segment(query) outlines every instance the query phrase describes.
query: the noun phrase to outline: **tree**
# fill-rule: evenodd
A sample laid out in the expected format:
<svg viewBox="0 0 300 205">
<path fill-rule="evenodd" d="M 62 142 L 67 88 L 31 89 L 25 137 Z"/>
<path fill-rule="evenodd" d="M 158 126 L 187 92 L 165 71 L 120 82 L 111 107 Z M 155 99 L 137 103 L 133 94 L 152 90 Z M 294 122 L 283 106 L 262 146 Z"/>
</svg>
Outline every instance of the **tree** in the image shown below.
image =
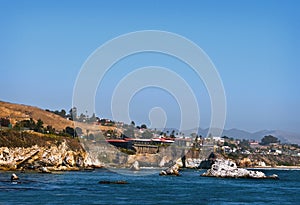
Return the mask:
<svg viewBox="0 0 300 205">
<path fill-rule="evenodd" d="M 54 110 L 56 111 L 52 111 L 48 109 L 45 110 L 48 112 L 50 112 L 60 116 L 64 118 L 66 118 L 66 111 L 63 109 L 60 110 L 62 111 Z"/>
<path fill-rule="evenodd" d="M 81 128 L 80 127 L 76 127 L 75 129 L 76 135 L 81 135 L 79 136 L 83 135 L 83 132 Z"/>
<path fill-rule="evenodd" d="M 131 125 L 134 126 L 135 126 L 135 122 L 133 121 L 131 121 Z"/>
<path fill-rule="evenodd" d="M 268 136 L 264 136 L 262 139 L 260 144 L 263 145 L 268 145 L 272 143 L 279 143 L 279 142 L 278 138 L 271 135 L 267 135 Z"/>
<path fill-rule="evenodd" d="M 249 149 L 250 148 L 250 144 L 248 140 L 243 139 L 240 143 L 239 145 L 242 149 L 246 150 L 244 149 Z"/>
<path fill-rule="evenodd" d="M 96 114 L 94 112 L 90 118 L 89 117 L 89 122 L 96 122 L 97 121 Z"/>
<path fill-rule="evenodd" d="M 31 117 L 30 120 L 24 120 L 20 122 L 23 122 L 23 127 L 26 127 L 30 129 L 30 130 L 34 130 L 36 126 L 34 121 Z"/>
<path fill-rule="evenodd" d="M 74 128 L 68 126 L 68 128 L 67 126 L 65 130 L 66 132 L 66 133 L 72 137 L 77 137 L 77 133 L 75 132 Z"/>
<path fill-rule="evenodd" d="M 55 127 L 54 129 L 51 125 L 47 125 L 46 129 L 45 127 L 45 132 L 49 133 L 50 134 L 54 134 L 55 132 Z"/>
<path fill-rule="evenodd" d="M 123 134 L 123 138 L 134 138 L 134 128 L 132 126 L 128 126 L 130 127 L 126 127 L 128 128 L 124 130 Z"/>
<path fill-rule="evenodd" d="M 10 120 L 7 118 L 0 118 L 0 126 L 9 127 L 10 124 Z"/>
<path fill-rule="evenodd" d="M 43 130 L 43 121 L 40 119 L 39 118 L 36 124 L 35 123 L 34 131 L 38 132 L 42 132 Z"/>
<path fill-rule="evenodd" d="M 142 124 L 141 127 L 141 129 L 147 129 L 147 126 L 144 124 Z"/>
<path fill-rule="evenodd" d="M 66 112 L 63 108 L 60 112 L 60 116 L 64 118 L 66 117 Z"/>
<path fill-rule="evenodd" d="M 170 137 L 172 138 L 176 138 L 175 135 L 175 130 L 172 130 Z"/>
<path fill-rule="evenodd" d="M 69 113 L 72 120 L 76 120 L 77 118 L 77 109 L 78 108 L 74 107 L 70 109 Z"/>
<path fill-rule="evenodd" d="M 229 144 L 226 140 L 223 145 L 224 146 L 229 146 Z"/>
<path fill-rule="evenodd" d="M 95 140 L 95 137 L 92 133 L 88 135 L 88 139 L 91 140 Z"/>
<path fill-rule="evenodd" d="M 86 115 L 85 115 L 82 113 L 81 113 L 78 120 L 80 122 L 84 122 L 86 119 Z"/>
<path fill-rule="evenodd" d="M 150 139 L 154 136 L 153 135 L 149 130 L 145 130 L 142 134 L 142 138 L 146 139 Z"/>
<path fill-rule="evenodd" d="M 19 130 L 19 129 L 23 128 L 27 128 L 31 130 L 35 130 L 36 126 L 36 125 L 33 119 L 31 117 L 29 120 L 25 120 L 19 121 L 16 123 L 14 127 Z"/>
</svg>

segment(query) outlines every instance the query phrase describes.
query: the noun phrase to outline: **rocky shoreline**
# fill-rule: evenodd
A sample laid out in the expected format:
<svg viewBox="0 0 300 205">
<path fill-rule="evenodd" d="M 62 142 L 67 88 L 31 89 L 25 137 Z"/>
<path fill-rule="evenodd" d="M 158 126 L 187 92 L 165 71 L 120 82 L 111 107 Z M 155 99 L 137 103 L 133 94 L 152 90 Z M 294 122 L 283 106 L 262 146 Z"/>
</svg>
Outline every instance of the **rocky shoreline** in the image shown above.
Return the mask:
<svg viewBox="0 0 300 205">
<path fill-rule="evenodd" d="M 5 171 L 23 171 L 27 170 L 45 173 L 56 171 L 66 171 L 89 170 L 95 168 L 109 167 L 122 168 L 128 168 L 135 171 L 140 170 L 140 167 L 155 167 L 159 168 L 166 167 L 170 167 L 177 163 L 175 169 L 166 169 L 162 174 L 169 173 L 179 175 L 178 170 L 182 167 L 194 169 L 209 169 L 216 157 L 223 157 L 221 156 L 209 156 L 207 160 L 198 158 L 186 157 L 183 164 L 180 154 L 171 149 L 162 149 L 160 153 L 154 154 L 142 154 L 128 155 L 119 151 L 114 147 L 106 143 L 82 142 L 75 138 L 57 136 L 45 135 L 29 132 L 19 132 L 7 131 L 0 134 L 0 170 Z M 255 167 L 259 169 L 269 168 L 299 169 L 299 167 L 278 166 L 280 167 Z M 172 160 L 177 159 L 177 162 Z"/>
<path fill-rule="evenodd" d="M 64 141 L 59 145 L 53 145 L 46 147 L 42 147 L 35 145 L 31 147 L 15 147 L 11 148 L 5 147 L 0 147 L 0 171 L 35 171 L 45 173 L 57 171 L 67 171 L 90 170 L 96 168 L 112 167 L 110 164 L 106 164 L 94 157 L 89 155 L 89 153 L 83 150 L 72 150 L 66 141 Z M 234 162 L 230 161 L 231 164 L 234 164 L 233 167 L 228 166 L 230 160 L 217 159 L 214 164 L 210 164 L 210 167 L 201 167 L 201 162 L 205 162 L 208 160 L 204 160 L 188 158 L 186 161 L 185 168 L 190 169 L 206 169 L 209 171 L 202 176 L 211 176 L 224 177 L 224 174 L 212 174 L 215 172 L 209 170 L 214 167 L 216 169 L 217 164 L 222 164 L 223 168 L 229 169 L 241 170 L 246 168 L 238 168 Z M 140 167 L 139 156 L 131 155 L 130 156 L 122 168 L 128 168 L 135 171 L 140 171 Z M 179 158 L 175 164 L 164 170 L 159 174 L 164 175 L 179 175 L 179 170 L 184 166 Z M 258 166 L 254 167 L 246 167 L 252 169 L 300 169 L 300 167 L 280 166 L 275 167 L 267 166 Z M 146 157 L 151 159 L 151 156 Z M 152 156 L 154 159 L 156 156 Z M 157 166 L 158 168 L 163 166 Z"/>
<path fill-rule="evenodd" d="M 4 147 L 0 147 L 0 170 L 11 171 L 18 170 L 22 171 L 26 170 L 30 170 L 43 172 L 52 171 L 60 171 L 79 170 L 85 167 L 93 166 L 92 162 L 89 162 L 85 152 L 83 150 L 79 150 L 75 151 L 70 149 L 67 143 L 64 140 L 59 146 L 53 145 L 46 147 L 41 147 L 36 145 L 31 147 L 10 147 L 12 148 Z"/>
</svg>

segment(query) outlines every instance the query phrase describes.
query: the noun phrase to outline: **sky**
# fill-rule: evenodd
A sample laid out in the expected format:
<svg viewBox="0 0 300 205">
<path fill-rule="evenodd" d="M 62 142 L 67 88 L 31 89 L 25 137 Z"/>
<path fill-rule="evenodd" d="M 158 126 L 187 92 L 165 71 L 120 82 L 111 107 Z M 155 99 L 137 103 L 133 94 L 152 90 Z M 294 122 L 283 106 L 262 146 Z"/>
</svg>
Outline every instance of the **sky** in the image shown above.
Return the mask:
<svg viewBox="0 0 300 205">
<path fill-rule="evenodd" d="M 0 100 L 36 106 L 45 109 L 57 110 L 64 109 L 69 110 L 72 106 L 73 89 L 83 64 L 96 49 L 108 41 L 126 33 L 144 30 L 160 30 L 174 33 L 184 37 L 195 43 L 206 53 L 217 69 L 223 84 L 226 96 L 226 129 L 237 128 L 252 132 L 267 129 L 277 129 L 300 133 L 300 68 L 299 58 L 300 50 L 300 3 L 296 1 L 246 1 L 194 1 L 160 0 L 146 1 L 131 0 L 91 1 L 32 1 L 18 1 L 0 0 Z M 201 80 L 181 61 L 172 57 L 158 53 L 141 53 L 121 60 L 108 71 L 99 86 L 95 98 L 97 115 L 104 118 L 112 118 L 111 101 L 115 87 L 129 73 L 144 66 L 156 66 L 167 67 L 185 79 L 194 93 L 199 105 L 200 115 L 200 127 L 208 128 L 211 118 L 211 111 L 209 94 Z M 143 89 L 136 93 L 129 103 L 130 118 L 138 124 L 145 123 L 150 126 L 149 112 L 158 106 L 165 111 L 159 114 L 165 114 L 167 118 L 166 126 L 177 128 L 180 123 L 180 104 L 172 94 L 163 89 L 152 87 Z"/>
</svg>

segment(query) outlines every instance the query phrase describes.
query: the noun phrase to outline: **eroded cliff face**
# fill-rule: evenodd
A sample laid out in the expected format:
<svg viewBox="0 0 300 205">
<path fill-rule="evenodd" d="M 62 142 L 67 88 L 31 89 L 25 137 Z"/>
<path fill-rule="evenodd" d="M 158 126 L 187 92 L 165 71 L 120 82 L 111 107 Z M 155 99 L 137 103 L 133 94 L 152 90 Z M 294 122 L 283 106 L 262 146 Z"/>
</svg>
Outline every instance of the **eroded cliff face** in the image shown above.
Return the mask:
<svg viewBox="0 0 300 205">
<path fill-rule="evenodd" d="M 113 146 L 107 143 L 94 143 L 90 141 L 82 141 L 81 143 L 75 140 L 67 138 L 57 140 L 47 139 L 47 137 L 36 139 L 36 142 L 41 142 L 32 146 L 33 143 L 29 143 L 28 139 L 32 140 L 38 136 L 31 136 L 15 136 L 14 140 L 18 146 L 4 146 L 0 147 L 0 170 L 35 170 L 39 171 L 45 168 L 50 171 L 80 170 L 89 167 L 104 167 L 127 168 L 137 161 L 142 166 L 149 167 L 159 167 L 168 166 L 174 163 L 179 156 L 176 156 L 176 152 L 171 149 L 164 149 L 160 150 L 160 153 L 154 154 L 141 154 L 129 155 L 122 152 Z M 28 143 L 22 143 L 15 138 L 20 138 Z"/>
<path fill-rule="evenodd" d="M 0 147 L 0 169 L 7 170 L 38 170 L 44 167 L 51 171 L 56 170 L 77 170 L 86 167 L 87 156 L 85 150 L 79 150 L 73 151 L 68 145 L 66 141 L 64 141 L 59 145 L 52 145 L 47 147 L 43 147 L 36 145 L 29 147 Z"/>
<path fill-rule="evenodd" d="M 158 153 L 153 154 L 149 153 L 126 154 L 115 147 L 111 145 L 106 142 L 93 142 L 84 140 L 80 142 L 87 153 L 87 164 L 91 164 L 95 165 L 100 164 L 105 167 L 126 168 L 132 167 L 133 163 L 138 162 L 140 167 L 165 167 L 174 164 L 177 160 L 181 158 L 181 154 L 184 153 L 184 149 L 179 151 L 174 147 L 161 147 Z"/>
<path fill-rule="evenodd" d="M 0 133 L 0 170 L 35 170 L 39 171 L 45 168 L 50 171 L 73 170 L 78 170 L 90 167 L 104 167 L 127 168 L 131 167 L 133 163 L 138 162 L 141 167 L 167 167 L 173 165 L 176 161 L 181 159 L 181 155 L 187 151 L 185 150 L 179 150 L 174 147 L 160 147 L 159 152 L 155 154 L 143 153 L 134 154 L 134 155 L 122 152 L 118 149 L 108 143 L 104 140 L 100 141 L 74 139 L 69 137 L 48 135 L 26 131 L 22 132 L 10 130 L 5 131 L 1 130 Z M 188 168 L 194 165 L 194 161 L 192 164 L 187 157 Z"/>
</svg>

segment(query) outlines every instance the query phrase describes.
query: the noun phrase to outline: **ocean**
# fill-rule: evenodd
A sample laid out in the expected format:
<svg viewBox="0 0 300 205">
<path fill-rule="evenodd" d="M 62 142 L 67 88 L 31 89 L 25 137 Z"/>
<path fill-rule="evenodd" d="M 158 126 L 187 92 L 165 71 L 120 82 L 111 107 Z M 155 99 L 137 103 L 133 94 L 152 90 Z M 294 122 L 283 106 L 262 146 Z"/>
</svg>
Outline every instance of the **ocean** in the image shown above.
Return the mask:
<svg viewBox="0 0 300 205">
<path fill-rule="evenodd" d="M 24 173 L 16 172 L 22 183 L 13 185 L 10 181 L 10 176 L 13 172 L 0 172 L 0 204 L 108 204 L 215 204 L 300 204 L 300 170 L 281 170 L 273 169 L 263 170 L 267 175 L 276 174 L 281 178 L 278 180 L 237 179 L 211 178 L 201 177 L 200 174 L 205 170 L 185 170 L 181 171 L 182 176 L 158 176 L 159 170 L 149 170 L 149 175 L 125 175 L 116 173 L 110 170 L 102 169 L 97 169 L 93 171 L 60 172 L 49 174 L 44 174 L 32 172 L 26 172 Z M 98 181 L 115 181 L 117 180 L 126 180 L 129 184 L 99 184 Z"/>
</svg>

